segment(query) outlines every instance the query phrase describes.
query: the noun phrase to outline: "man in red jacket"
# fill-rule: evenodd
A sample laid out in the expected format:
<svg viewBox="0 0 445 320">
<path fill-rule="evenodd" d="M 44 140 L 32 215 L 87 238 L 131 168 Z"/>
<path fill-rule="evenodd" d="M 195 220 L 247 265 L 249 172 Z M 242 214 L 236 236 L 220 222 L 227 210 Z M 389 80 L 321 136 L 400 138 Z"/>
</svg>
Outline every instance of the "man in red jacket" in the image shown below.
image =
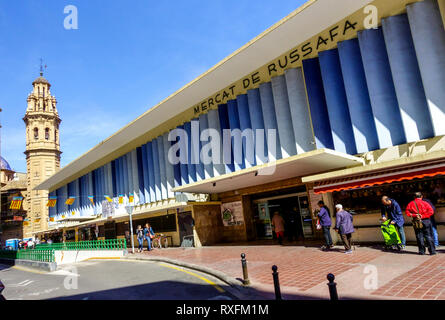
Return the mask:
<svg viewBox="0 0 445 320">
<path fill-rule="evenodd" d="M 425 248 L 424 239 L 426 239 L 429 251 L 432 256 L 436 254 L 435 246 L 433 240 L 432 224 L 430 218 L 434 213 L 433 209 L 427 202 L 422 200 L 422 195 L 420 192 L 416 192 L 415 197 L 413 201 L 409 203 L 406 209 L 406 215 L 415 219 L 420 219 L 423 225 L 421 229 L 414 229 L 415 232 L 420 255 L 425 255 Z"/>
</svg>

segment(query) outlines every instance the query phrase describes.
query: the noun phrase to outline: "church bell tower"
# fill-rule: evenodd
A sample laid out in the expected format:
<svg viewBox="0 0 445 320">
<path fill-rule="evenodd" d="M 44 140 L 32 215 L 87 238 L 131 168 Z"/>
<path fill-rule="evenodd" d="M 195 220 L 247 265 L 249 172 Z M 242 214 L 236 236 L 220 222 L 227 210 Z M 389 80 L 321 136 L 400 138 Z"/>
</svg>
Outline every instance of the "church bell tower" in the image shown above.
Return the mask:
<svg viewBox="0 0 445 320">
<path fill-rule="evenodd" d="M 26 198 L 28 210 L 27 217 L 28 221 L 23 230 L 24 237 L 31 237 L 36 233 L 47 229 L 49 213 L 47 205 L 48 197 L 48 191 L 38 190 L 33 190 L 37 185 L 55 173 L 60 167 L 60 159 L 59 126 L 61 121 L 58 114 L 56 106 L 57 101 L 55 97 L 51 95 L 50 89 L 51 85 L 43 76 L 43 68 L 41 68 L 39 77 L 32 82 L 33 90 L 28 96 L 26 113 L 23 119 L 26 125 L 26 151 L 25 151 L 27 163 L 27 194 Z"/>
</svg>

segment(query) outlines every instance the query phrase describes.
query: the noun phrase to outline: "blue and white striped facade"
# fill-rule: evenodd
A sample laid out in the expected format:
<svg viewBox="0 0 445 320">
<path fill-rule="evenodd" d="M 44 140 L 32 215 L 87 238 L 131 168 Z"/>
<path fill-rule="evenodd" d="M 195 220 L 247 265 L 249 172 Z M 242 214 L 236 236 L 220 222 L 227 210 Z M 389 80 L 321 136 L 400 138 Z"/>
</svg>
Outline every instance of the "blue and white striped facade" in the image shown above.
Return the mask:
<svg viewBox="0 0 445 320">
<path fill-rule="evenodd" d="M 380 28 L 359 31 L 354 39 L 338 42 L 335 49 L 321 51 L 317 58 L 303 59 L 302 67 L 291 68 L 254 88 L 196 117 L 194 124 L 190 121 L 176 126 L 188 132 L 190 151 L 186 156 L 187 163 L 171 164 L 168 160 L 168 150 L 174 142 L 168 140 L 168 132 L 138 147 L 130 152 L 52 192 L 49 196 L 57 196 L 57 206 L 50 209 L 50 217 L 70 216 L 83 217 L 102 213 L 102 203 L 106 194 L 115 199 L 121 195 L 125 197 L 124 204 L 128 203 L 129 194 L 134 194 L 136 204 L 154 203 L 174 198 L 173 188 L 186 185 L 260 165 L 266 162 L 290 157 L 317 149 L 327 148 L 352 155 L 372 151 L 445 134 L 445 32 L 437 0 L 427 0 L 408 5 L 406 14 L 384 18 Z M 277 151 L 275 155 L 269 153 L 266 136 L 264 142 L 266 159 L 257 155 L 253 162 L 246 155 L 246 142 L 242 147 L 241 162 L 212 164 L 194 163 L 194 150 L 200 150 L 206 143 L 194 144 L 190 137 L 198 121 L 200 134 L 204 129 L 211 128 L 222 134 L 222 129 L 277 129 L 276 141 Z M 72 206 L 64 205 L 68 196 L 73 196 L 77 198 Z M 88 196 L 94 196 L 95 206 L 88 200 Z"/>
</svg>

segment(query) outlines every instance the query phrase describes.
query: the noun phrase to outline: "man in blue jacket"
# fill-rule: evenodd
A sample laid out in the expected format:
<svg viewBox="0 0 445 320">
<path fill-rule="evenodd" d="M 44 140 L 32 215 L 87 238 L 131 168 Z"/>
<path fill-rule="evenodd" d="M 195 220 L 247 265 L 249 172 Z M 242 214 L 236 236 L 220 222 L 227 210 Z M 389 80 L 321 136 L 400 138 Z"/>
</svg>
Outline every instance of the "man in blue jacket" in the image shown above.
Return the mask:
<svg viewBox="0 0 445 320">
<path fill-rule="evenodd" d="M 355 231 L 353 225 L 353 218 L 351 214 L 345 210 L 341 204 L 337 204 L 336 207 L 337 214 L 336 217 L 336 225 L 334 229 L 339 233 L 344 244 L 345 248 L 345 254 L 352 254 L 352 235 Z"/>
<path fill-rule="evenodd" d="M 319 220 L 322 227 L 323 233 L 326 243 L 327 244 L 321 248 L 324 250 L 328 250 L 333 247 L 333 243 L 330 232 L 331 226 L 332 224 L 329 210 L 325 205 L 323 201 L 319 201 L 318 204 L 320 210 L 317 216 Z"/>
<path fill-rule="evenodd" d="M 405 249 L 406 245 L 406 238 L 404 230 L 404 220 L 403 213 L 401 209 L 399 204 L 394 200 L 385 195 L 382 198 L 382 206 L 381 208 L 382 220 L 385 221 L 390 218 L 391 224 L 395 225 L 400 236 L 401 240 L 402 249 Z"/>
</svg>

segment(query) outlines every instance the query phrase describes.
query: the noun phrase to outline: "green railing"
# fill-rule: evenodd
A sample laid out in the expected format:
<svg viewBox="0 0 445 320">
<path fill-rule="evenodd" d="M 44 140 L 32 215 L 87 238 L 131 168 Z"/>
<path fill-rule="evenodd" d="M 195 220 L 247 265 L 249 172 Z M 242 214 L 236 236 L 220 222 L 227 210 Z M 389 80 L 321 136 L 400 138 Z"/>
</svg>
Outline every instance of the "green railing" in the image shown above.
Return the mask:
<svg viewBox="0 0 445 320">
<path fill-rule="evenodd" d="M 39 244 L 34 247 L 36 248 L 31 250 L 35 251 L 46 250 L 109 250 L 123 250 L 127 248 L 126 239 L 112 239 L 108 240 L 97 240 L 91 241 L 69 242 L 62 243 L 44 244 Z"/>
<path fill-rule="evenodd" d="M 54 250 L 21 250 L 17 251 L 11 250 L 0 250 L 0 258 L 11 259 L 19 259 L 36 261 L 45 262 L 55 262 L 55 257 Z"/>
</svg>

